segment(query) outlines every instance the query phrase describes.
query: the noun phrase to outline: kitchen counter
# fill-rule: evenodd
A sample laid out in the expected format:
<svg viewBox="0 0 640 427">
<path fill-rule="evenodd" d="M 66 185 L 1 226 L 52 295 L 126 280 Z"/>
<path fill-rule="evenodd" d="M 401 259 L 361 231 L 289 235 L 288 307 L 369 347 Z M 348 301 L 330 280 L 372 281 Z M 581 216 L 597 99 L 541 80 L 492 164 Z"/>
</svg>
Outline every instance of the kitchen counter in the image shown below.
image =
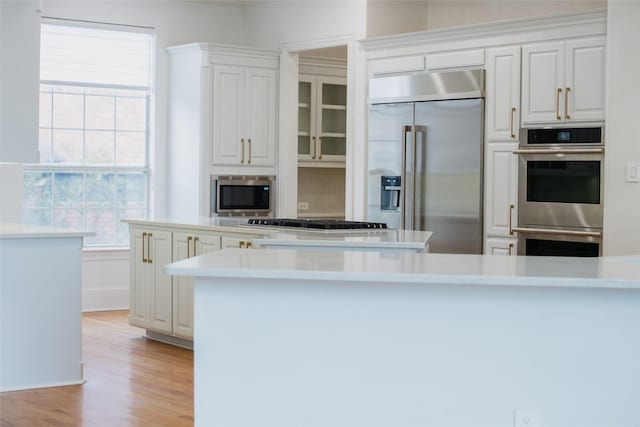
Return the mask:
<svg viewBox="0 0 640 427">
<path fill-rule="evenodd" d="M 161 218 L 148 220 L 126 219 L 122 221 L 134 225 L 165 227 L 185 229 L 200 231 L 206 230 L 224 232 L 241 233 L 261 236 L 251 239 L 253 245 L 265 248 L 292 249 L 344 250 L 400 251 L 419 252 L 428 250 L 428 242 L 433 233 L 426 231 L 396 230 L 388 229 L 362 230 L 322 230 L 314 229 L 252 225 L 247 224 L 248 218 L 209 217 L 197 217 L 199 218 L 177 219 Z"/>
<path fill-rule="evenodd" d="M 70 237 L 84 237 L 93 236 L 95 233 L 78 230 L 72 230 L 52 227 L 33 225 L 18 223 L 8 223 L 4 222 L 0 224 L 0 239 L 14 239 L 18 238 L 22 239 L 41 238 Z"/>
<path fill-rule="evenodd" d="M 228 249 L 214 254 L 200 256 L 166 266 L 168 274 L 195 277 L 194 300 L 194 374 L 197 379 L 194 392 L 196 426 L 271 425 L 370 427 L 374 425 L 401 427 L 439 425 L 458 427 L 474 425 L 512 426 L 515 411 L 524 409 L 544 420 L 544 425 L 618 426 L 640 424 L 640 345 L 640 256 L 611 258 L 555 258 L 397 253 L 266 250 L 254 251 Z"/>
<path fill-rule="evenodd" d="M 83 382 L 81 334 L 81 255 L 83 238 L 95 233 L 13 223 L 0 223 L 0 341 L 0 391 L 7 391 L 78 384 Z"/>
<path fill-rule="evenodd" d="M 185 229 L 199 231 L 214 231 L 253 234 L 264 235 L 268 234 L 268 230 L 263 230 L 257 227 L 250 227 L 246 226 L 248 218 L 222 217 L 201 217 L 179 218 L 161 218 L 137 219 L 126 218 L 121 221 L 124 223 L 135 225 L 165 227 Z"/>
<path fill-rule="evenodd" d="M 355 282 L 365 282 L 470 285 L 481 286 L 584 287 L 599 288 L 640 289 L 640 257 L 575 258 L 437 254 L 412 254 L 392 255 L 381 253 L 332 252 L 322 254 L 297 251 L 281 251 L 265 250 L 258 254 L 234 250 L 226 250 L 212 255 L 205 255 L 171 265 L 165 270 L 170 274 L 204 277 L 272 279 L 285 276 L 294 279 L 308 279 L 310 272 L 316 279 Z"/>
</svg>

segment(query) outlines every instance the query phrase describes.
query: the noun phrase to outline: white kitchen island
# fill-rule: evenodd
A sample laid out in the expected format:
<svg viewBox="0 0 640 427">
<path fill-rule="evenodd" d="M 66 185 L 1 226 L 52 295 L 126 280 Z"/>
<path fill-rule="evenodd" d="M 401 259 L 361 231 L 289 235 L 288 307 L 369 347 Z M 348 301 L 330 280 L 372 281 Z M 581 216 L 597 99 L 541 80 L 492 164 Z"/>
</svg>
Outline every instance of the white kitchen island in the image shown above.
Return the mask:
<svg viewBox="0 0 640 427">
<path fill-rule="evenodd" d="M 78 384 L 83 383 L 81 319 L 81 254 L 83 238 L 95 233 L 13 223 L 0 223 L 0 391 L 7 391 Z"/>
<path fill-rule="evenodd" d="M 536 426 L 623 427 L 640 423 L 640 257 L 584 259 L 360 252 L 324 252 L 273 250 L 246 251 L 230 249 L 181 261 L 165 268 L 170 275 L 195 276 L 195 426 L 332 426 L 465 426 L 513 427 L 515 415 L 538 420 Z"/>
</svg>

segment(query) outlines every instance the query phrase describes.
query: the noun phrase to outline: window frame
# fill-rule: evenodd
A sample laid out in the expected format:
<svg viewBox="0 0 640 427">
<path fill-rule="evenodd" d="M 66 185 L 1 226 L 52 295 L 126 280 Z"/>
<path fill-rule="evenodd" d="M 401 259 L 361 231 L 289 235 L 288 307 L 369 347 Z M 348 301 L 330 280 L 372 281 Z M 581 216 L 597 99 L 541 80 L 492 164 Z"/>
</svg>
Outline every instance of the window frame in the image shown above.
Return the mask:
<svg viewBox="0 0 640 427">
<path fill-rule="evenodd" d="M 87 175 L 101 173 L 114 175 L 115 194 L 113 198 L 113 205 L 109 208 L 113 211 L 115 223 L 114 241 L 107 243 L 88 243 L 85 238 L 84 249 L 96 250 L 125 249 L 129 246 L 129 242 L 118 242 L 118 228 L 120 224 L 117 191 L 117 176 L 121 174 L 134 173 L 142 175 L 144 180 L 143 188 L 144 192 L 143 209 L 145 217 L 149 215 L 151 208 L 153 186 L 151 180 L 152 176 L 153 126 L 156 120 L 152 117 L 155 85 L 155 35 L 152 28 L 112 24 L 91 23 L 53 18 L 43 18 L 43 24 L 82 28 L 92 28 L 122 32 L 145 33 L 149 35 L 149 86 L 142 86 L 54 80 L 39 80 L 38 92 L 40 97 L 43 93 L 53 94 L 53 91 L 43 91 L 43 86 L 61 86 L 94 89 L 144 91 L 145 112 L 144 129 L 138 132 L 144 135 L 144 164 L 140 166 L 116 165 L 116 156 L 117 145 L 114 139 L 114 157 L 113 164 L 95 164 L 87 163 L 86 118 L 86 90 L 81 94 L 83 101 L 83 117 L 82 130 L 82 160 L 76 163 L 54 163 L 51 157 L 45 162 L 24 164 L 24 172 L 51 173 L 51 186 L 55 188 L 55 174 L 61 172 L 82 174 L 83 185 L 82 208 L 83 213 L 82 224 L 86 228 L 87 220 L 87 211 L 93 208 L 87 205 Z M 53 224 L 53 213 L 55 207 L 55 196 L 52 192 L 49 206 L 42 206 L 42 211 L 47 210 L 49 214 L 49 223 Z M 44 129 L 51 131 L 55 129 L 53 119 L 46 128 L 41 125 L 41 117 L 39 112 L 38 117 L 38 135 Z M 25 204 L 24 210 L 38 210 L 38 207 Z M 52 154 L 54 145 L 52 136 L 48 144 Z M 55 116 L 54 107 L 52 103 L 51 119 Z M 114 122 L 113 133 L 117 132 L 117 123 Z M 115 92 L 112 99 L 118 99 Z M 39 147 L 41 142 L 39 135 L 38 140 Z"/>
</svg>

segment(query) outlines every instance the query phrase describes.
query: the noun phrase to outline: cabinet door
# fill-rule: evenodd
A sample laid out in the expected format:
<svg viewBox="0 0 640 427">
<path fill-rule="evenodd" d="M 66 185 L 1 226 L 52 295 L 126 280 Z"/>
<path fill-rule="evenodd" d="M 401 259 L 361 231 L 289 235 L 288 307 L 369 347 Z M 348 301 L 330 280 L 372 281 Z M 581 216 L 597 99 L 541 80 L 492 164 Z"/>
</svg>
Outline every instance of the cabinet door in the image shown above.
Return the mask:
<svg viewBox="0 0 640 427">
<path fill-rule="evenodd" d="M 143 237 L 143 230 L 130 226 L 130 291 L 129 314 L 129 324 L 140 327 L 147 328 L 149 324 L 149 307 L 150 303 L 149 298 L 150 293 L 146 259 L 147 248 L 146 233 Z"/>
<path fill-rule="evenodd" d="M 485 173 L 486 186 L 485 195 L 485 235 L 496 236 L 509 236 L 510 225 L 515 226 L 513 222 L 517 216 L 517 156 L 512 153 L 518 147 L 518 143 L 488 143 L 485 153 L 486 164 Z"/>
<path fill-rule="evenodd" d="M 213 101 L 212 144 L 212 163 L 220 165 L 238 165 L 246 163 L 244 147 L 247 143 L 243 133 L 246 96 L 245 98 L 245 69 L 239 66 L 219 65 L 213 65 L 213 74 L 212 97 Z"/>
<path fill-rule="evenodd" d="M 298 86 L 298 159 L 302 161 L 308 161 L 315 160 L 316 128 L 316 80 L 315 76 L 305 75 L 300 75 Z"/>
<path fill-rule="evenodd" d="M 487 49 L 486 78 L 486 115 L 487 137 L 488 141 L 517 141 L 519 137 L 520 80 L 520 46 Z"/>
<path fill-rule="evenodd" d="M 172 262 L 172 233 L 169 231 L 163 231 L 153 230 L 148 236 L 147 266 L 149 275 L 150 291 L 150 315 L 148 328 L 165 333 L 172 333 L 173 326 L 172 319 L 172 302 L 173 298 L 172 283 L 172 277 L 164 273 L 164 267 Z"/>
<path fill-rule="evenodd" d="M 250 68 L 246 72 L 246 106 L 245 115 L 246 128 L 244 133 L 245 143 L 245 164 L 261 166 L 273 166 L 275 162 L 276 116 L 276 71 L 268 69 Z"/>
<path fill-rule="evenodd" d="M 512 256 L 517 255 L 516 249 L 516 245 L 517 241 L 515 238 L 508 239 L 502 238 L 487 238 L 485 241 L 485 247 L 484 254 L 493 255 L 503 255 Z"/>
<path fill-rule="evenodd" d="M 606 43 L 604 38 L 600 37 L 567 42 L 567 53 L 565 87 L 565 106 L 566 110 L 565 119 L 569 121 L 600 121 L 605 120 L 605 82 L 606 56 L 605 49 Z"/>
<path fill-rule="evenodd" d="M 338 77 L 332 77 L 318 76 L 317 81 L 317 100 L 316 137 L 316 160 L 328 162 L 344 162 L 346 159 L 346 116 L 347 92 L 346 79 Z"/>
<path fill-rule="evenodd" d="M 178 336 L 190 339 L 193 335 L 193 278 L 184 276 L 175 276 L 173 279 L 173 333 Z M 180 232 L 173 232 L 173 260 L 174 262 L 186 259 L 192 256 L 194 251 L 194 246 L 193 237 L 190 233 Z"/>
<path fill-rule="evenodd" d="M 564 121 L 564 83 L 565 61 L 565 42 L 552 42 L 524 46 L 522 50 L 523 59 L 522 88 L 522 123 L 551 123 Z"/>
<path fill-rule="evenodd" d="M 177 276 L 173 278 L 173 334 L 187 339 L 193 339 L 193 278 L 181 276 Z M 173 232 L 173 258 L 174 262 L 198 255 L 214 251 L 220 249 L 220 236 L 212 234 L 195 234 L 187 232 Z"/>
</svg>

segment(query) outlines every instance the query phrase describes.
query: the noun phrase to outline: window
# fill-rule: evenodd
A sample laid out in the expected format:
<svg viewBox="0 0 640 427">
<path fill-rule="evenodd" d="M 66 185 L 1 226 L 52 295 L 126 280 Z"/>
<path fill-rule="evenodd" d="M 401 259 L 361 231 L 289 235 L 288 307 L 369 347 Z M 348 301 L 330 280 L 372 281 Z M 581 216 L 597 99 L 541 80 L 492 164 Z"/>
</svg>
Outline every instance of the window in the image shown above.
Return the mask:
<svg viewBox="0 0 640 427">
<path fill-rule="evenodd" d="M 41 68 L 39 134 L 40 164 L 25 165 L 24 221 L 33 224 L 50 225 L 95 231 L 97 236 L 85 239 L 86 246 L 126 246 L 128 242 L 127 227 L 119 222 L 123 217 L 145 217 L 148 210 L 150 96 L 152 37 L 150 33 L 134 31 L 125 26 L 125 31 L 73 25 L 47 22 L 42 24 L 41 41 Z"/>
</svg>

